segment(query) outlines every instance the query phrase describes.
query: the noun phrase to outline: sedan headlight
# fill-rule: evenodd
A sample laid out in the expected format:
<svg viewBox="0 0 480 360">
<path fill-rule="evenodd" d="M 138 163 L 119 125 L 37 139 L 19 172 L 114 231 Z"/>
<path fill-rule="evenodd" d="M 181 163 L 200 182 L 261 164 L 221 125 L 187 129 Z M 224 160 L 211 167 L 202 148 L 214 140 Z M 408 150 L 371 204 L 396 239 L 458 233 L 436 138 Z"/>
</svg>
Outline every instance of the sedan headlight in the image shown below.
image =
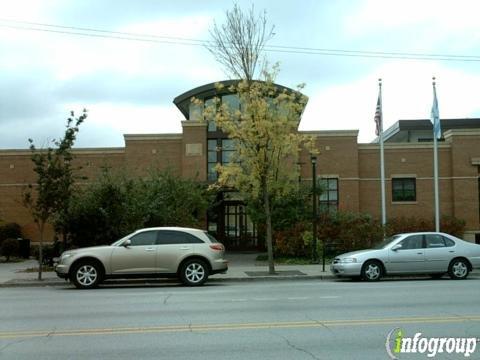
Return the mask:
<svg viewBox="0 0 480 360">
<path fill-rule="evenodd" d="M 341 258 L 340 261 L 340 263 L 356 263 L 357 261 L 357 259 L 355 258 Z"/>
</svg>

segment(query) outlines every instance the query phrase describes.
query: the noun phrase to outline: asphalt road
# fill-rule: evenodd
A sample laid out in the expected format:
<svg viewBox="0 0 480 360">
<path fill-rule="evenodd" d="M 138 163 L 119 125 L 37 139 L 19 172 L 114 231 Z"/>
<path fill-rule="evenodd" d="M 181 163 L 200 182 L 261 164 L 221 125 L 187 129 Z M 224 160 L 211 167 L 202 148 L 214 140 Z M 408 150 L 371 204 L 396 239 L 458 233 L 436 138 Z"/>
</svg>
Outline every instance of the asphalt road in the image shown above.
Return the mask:
<svg viewBox="0 0 480 360">
<path fill-rule="evenodd" d="M 390 280 L 373 283 L 342 281 L 268 281 L 217 283 L 198 288 L 188 288 L 171 284 L 148 286 L 103 287 L 95 290 L 81 291 L 68 287 L 8 288 L 0 289 L 0 359 L 263 359 L 389 359 L 386 348 L 387 333 L 398 327 L 409 337 L 420 331 L 424 337 L 480 337 L 480 278 L 472 278 L 464 281 L 417 279 Z M 434 358 L 463 359 L 463 354 L 443 354 Z M 425 355 L 399 354 L 399 359 L 429 358 Z M 480 359 L 480 344 L 469 359 Z"/>
</svg>

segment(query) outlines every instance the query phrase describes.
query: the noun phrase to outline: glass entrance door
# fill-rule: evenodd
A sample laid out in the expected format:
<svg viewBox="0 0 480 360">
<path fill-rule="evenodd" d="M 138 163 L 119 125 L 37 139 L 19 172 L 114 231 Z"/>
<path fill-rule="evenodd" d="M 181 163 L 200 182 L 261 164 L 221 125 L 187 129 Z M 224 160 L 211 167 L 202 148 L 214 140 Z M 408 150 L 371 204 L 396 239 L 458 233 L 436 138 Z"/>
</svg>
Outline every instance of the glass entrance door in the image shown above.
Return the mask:
<svg viewBox="0 0 480 360">
<path fill-rule="evenodd" d="M 257 245 L 256 227 L 246 213 L 245 204 L 234 202 L 224 202 L 224 229 L 225 243 L 228 249 L 235 249 L 239 250 L 250 249 L 255 249 Z"/>
</svg>

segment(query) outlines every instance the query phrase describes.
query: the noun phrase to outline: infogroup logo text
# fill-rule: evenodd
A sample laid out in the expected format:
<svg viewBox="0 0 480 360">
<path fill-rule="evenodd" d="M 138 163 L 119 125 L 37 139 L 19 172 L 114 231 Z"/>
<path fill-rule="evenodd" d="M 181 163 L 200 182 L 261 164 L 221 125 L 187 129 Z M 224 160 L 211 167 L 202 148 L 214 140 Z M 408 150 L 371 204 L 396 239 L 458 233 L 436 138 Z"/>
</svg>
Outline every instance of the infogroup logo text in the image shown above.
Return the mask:
<svg viewBox="0 0 480 360">
<path fill-rule="evenodd" d="M 460 354 L 468 358 L 475 352 L 478 340 L 480 339 L 473 337 L 469 338 L 439 337 L 422 337 L 422 333 L 418 332 L 412 337 L 406 337 L 404 331 L 399 328 L 395 328 L 388 333 L 386 343 L 386 349 L 388 354 L 391 359 L 399 359 L 400 354 L 425 354 L 428 358 L 432 358 L 439 354 L 445 353 L 448 354 Z"/>
</svg>

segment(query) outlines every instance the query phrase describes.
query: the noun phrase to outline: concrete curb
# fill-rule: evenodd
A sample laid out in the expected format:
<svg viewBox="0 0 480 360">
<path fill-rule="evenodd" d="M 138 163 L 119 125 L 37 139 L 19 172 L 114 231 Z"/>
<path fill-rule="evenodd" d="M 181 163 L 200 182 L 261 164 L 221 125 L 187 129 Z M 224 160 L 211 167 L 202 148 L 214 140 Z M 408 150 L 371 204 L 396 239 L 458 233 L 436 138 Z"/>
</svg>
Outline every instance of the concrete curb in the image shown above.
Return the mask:
<svg viewBox="0 0 480 360">
<path fill-rule="evenodd" d="M 334 276 L 325 274 L 326 275 L 296 275 L 284 276 L 280 275 L 264 276 L 234 277 L 226 278 L 210 278 L 206 283 L 237 282 L 264 281 L 306 280 L 326 280 L 334 278 Z M 56 280 L 47 279 L 49 280 L 11 280 L 4 283 L 0 284 L 0 288 L 17 287 L 49 287 L 72 286 L 74 285 L 69 282 L 60 279 Z M 175 279 L 145 280 L 133 280 L 128 279 L 124 280 L 107 280 L 99 286 L 120 285 L 144 285 L 146 286 L 151 285 L 164 284 L 179 283 L 179 280 Z"/>
</svg>

